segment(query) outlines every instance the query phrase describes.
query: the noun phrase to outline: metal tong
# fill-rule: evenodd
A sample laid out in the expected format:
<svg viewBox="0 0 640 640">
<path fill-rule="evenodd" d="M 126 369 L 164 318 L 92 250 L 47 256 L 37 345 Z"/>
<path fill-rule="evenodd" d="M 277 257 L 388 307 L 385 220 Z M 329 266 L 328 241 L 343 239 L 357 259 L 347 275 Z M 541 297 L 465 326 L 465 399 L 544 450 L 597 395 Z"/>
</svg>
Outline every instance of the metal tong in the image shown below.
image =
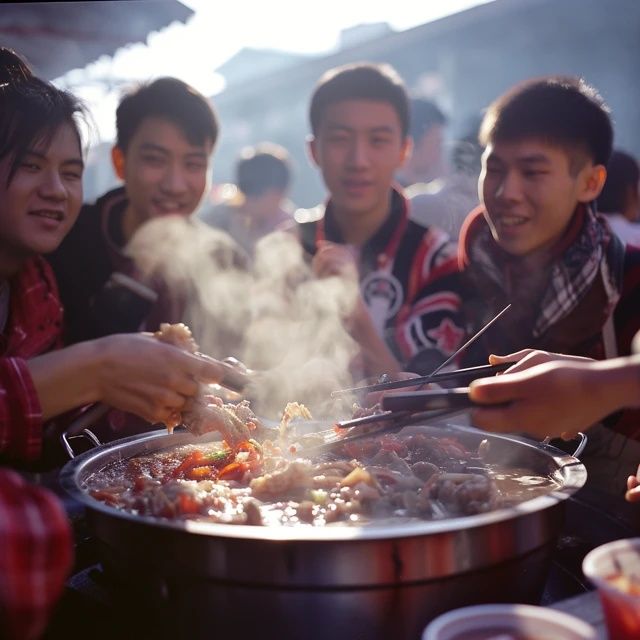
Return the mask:
<svg viewBox="0 0 640 640">
<path fill-rule="evenodd" d="M 477 406 L 469 397 L 469 390 L 467 386 L 460 388 L 429 390 L 389 393 L 383 396 L 381 402 L 382 411 L 374 414 L 348 420 L 337 422 L 336 427 L 347 429 L 377 422 L 391 422 L 401 420 L 405 420 L 411 416 L 413 422 L 416 415 L 422 419 L 438 417 L 442 415 L 455 413 L 461 410 Z"/>
<path fill-rule="evenodd" d="M 421 376 L 408 379 L 388 382 L 379 382 L 374 384 L 339 390 L 331 393 L 332 397 L 349 394 L 357 394 L 397 389 L 415 386 L 422 386 L 426 384 L 453 380 L 457 380 L 462 383 L 467 383 L 478 378 L 487 377 L 504 371 L 515 363 L 509 362 L 495 365 L 483 365 L 460 369 L 452 371 Z"/>
</svg>

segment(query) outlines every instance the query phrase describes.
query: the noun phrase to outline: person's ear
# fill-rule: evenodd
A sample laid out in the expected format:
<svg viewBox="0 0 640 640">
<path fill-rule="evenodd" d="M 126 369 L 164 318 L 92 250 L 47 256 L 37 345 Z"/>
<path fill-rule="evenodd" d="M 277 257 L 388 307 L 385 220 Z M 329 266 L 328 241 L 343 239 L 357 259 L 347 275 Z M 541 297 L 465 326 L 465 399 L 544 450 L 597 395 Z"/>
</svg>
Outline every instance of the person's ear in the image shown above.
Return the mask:
<svg viewBox="0 0 640 640">
<path fill-rule="evenodd" d="M 307 136 L 307 149 L 308 155 L 313 164 L 317 167 L 321 166 L 318 159 L 318 140 L 312 135 Z"/>
<path fill-rule="evenodd" d="M 408 159 L 410 159 L 412 155 L 414 147 L 413 139 L 409 136 L 405 136 L 403 144 L 401 149 L 401 153 L 400 166 L 404 166 Z"/>
<path fill-rule="evenodd" d="M 124 180 L 125 172 L 125 160 L 124 153 L 120 147 L 114 146 L 111 150 L 111 158 L 114 171 L 116 175 L 119 179 Z"/>
<path fill-rule="evenodd" d="M 581 202 L 590 202 L 596 199 L 600 194 L 606 180 L 606 169 L 604 165 L 599 164 L 586 167 L 580 181 L 581 185 L 578 199 Z"/>
</svg>

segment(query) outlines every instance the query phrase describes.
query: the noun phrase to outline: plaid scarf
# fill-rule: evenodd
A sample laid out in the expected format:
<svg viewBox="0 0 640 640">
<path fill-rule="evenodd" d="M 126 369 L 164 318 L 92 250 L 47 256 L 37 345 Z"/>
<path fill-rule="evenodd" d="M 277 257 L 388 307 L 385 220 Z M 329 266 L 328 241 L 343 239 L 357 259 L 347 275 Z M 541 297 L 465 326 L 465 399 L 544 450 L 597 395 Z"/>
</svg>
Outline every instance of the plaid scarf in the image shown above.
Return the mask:
<svg viewBox="0 0 640 640">
<path fill-rule="evenodd" d="M 533 328 L 533 336 L 538 338 L 561 319 L 566 317 L 574 310 L 600 276 L 607 300 L 606 317 L 611 314 L 619 299 L 622 285 L 624 254 L 624 245 L 611 231 L 603 218 L 584 205 L 580 205 L 573 217 L 569 227 L 555 249 L 548 285 L 545 290 Z M 468 220 L 462 235 L 464 239 L 461 261 L 463 267 L 472 269 L 476 277 L 487 278 L 504 291 L 505 285 L 503 265 L 510 258 L 497 244 L 484 217 L 482 209 L 477 209 L 474 216 Z"/>
</svg>

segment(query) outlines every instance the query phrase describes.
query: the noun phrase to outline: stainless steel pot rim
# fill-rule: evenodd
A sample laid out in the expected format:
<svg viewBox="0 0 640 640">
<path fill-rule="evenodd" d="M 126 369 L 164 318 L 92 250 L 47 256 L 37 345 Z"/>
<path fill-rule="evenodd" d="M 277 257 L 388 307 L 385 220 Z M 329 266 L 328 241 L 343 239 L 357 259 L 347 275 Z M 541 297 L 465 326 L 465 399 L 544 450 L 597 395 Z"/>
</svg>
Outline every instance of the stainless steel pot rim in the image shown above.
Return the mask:
<svg viewBox="0 0 640 640">
<path fill-rule="evenodd" d="M 142 452 L 148 447 L 148 452 L 189 443 L 205 443 L 212 438 L 195 438 L 186 432 L 168 437 L 164 429 L 115 441 L 82 454 L 67 463 L 60 473 L 60 482 L 65 490 L 90 509 L 125 521 L 200 535 L 234 539 L 251 539 L 278 542 L 340 542 L 405 538 L 434 534 L 442 534 L 465 529 L 475 529 L 535 513 L 551 507 L 566 499 L 583 486 L 586 480 L 586 469 L 580 461 L 549 445 L 538 444 L 518 437 L 493 434 L 488 434 L 491 438 L 516 442 L 521 446 L 528 446 L 542 451 L 554 460 L 563 485 L 552 492 L 512 506 L 477 515 L 437 520 L 401 522 L 397 524 L 373 524 L 362 526 L 345 525 L 318 527 L 307 526 L 291 527 L 271 527 L 213 523 L 193 520 L 173 521 L 128 513 L 94 499 L 80 488 L 81 479 L 89 466 L 101 468 L 97 461 L 104 457 L 103 467 L 136 444 L 141 450 L 120 457 L 127 458 Z M 451 425 L 458 431 L 470 432 L 477 437 L 477 430 L 469 427 Z M 170 438 L 171 442 L 152 447 L 164 438 Z"/>
</svg>

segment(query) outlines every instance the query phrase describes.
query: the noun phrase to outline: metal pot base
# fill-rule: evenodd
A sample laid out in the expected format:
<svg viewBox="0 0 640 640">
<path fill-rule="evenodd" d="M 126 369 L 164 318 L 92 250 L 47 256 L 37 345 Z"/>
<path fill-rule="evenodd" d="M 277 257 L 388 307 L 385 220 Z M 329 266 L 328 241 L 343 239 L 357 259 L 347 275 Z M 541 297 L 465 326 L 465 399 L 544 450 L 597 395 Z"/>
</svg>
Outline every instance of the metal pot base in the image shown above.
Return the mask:
<svg viewBox="0 0 640 640">
<path fill-rule="evenodd" d="M 251 640 L 417 640 L 427 623 L 442 612 L 462 606 L 492 602 L 515 602 L 538 603 L 544 587 L 554 543 L 550 543 L 528 554 L 487 568 L 426 582 L 401 586 L 346 589 L 299 589 L 267 588 L 181 576 L 177 577 L 154 575 L 152 567 L 132 571 L 126 560 L 111 548 L 102 548 L 105 571 L 118 585 L 118 606 L 131 622 L 133 629 L 154 638 L 208 640 L 226 637 Z"/>
</svg>

